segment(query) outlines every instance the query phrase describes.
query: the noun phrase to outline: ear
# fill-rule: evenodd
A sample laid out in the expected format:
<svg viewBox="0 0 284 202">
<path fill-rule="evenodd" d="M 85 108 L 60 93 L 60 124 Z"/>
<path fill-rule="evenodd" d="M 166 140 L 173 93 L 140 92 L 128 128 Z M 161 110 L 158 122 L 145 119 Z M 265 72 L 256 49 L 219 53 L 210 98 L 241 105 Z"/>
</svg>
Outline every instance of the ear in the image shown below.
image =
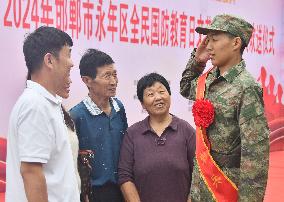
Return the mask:
<svg viewBox="0 0 284 202">
<path fill-rule="evenodd" d="M 50 53 L 46 53 L 43 60 L 45 66 L 49 67 L 51 70 L 53 68 L 54 58 L 54 56 Z"/>
<path fill-rule="evenodd" d="M 92 78 L 88 76 L 82 76 L 81 78 L 82 80 L 86 85 L 88 88 L 90 85 L 91 80 L 92 82 Z"/>
<path fill-rule="evenodd" d="M 233 40 L 233 50 L 240 50 L 242 45 L 242 41 L 240 37 L 235 37 Z"/>
</svg>

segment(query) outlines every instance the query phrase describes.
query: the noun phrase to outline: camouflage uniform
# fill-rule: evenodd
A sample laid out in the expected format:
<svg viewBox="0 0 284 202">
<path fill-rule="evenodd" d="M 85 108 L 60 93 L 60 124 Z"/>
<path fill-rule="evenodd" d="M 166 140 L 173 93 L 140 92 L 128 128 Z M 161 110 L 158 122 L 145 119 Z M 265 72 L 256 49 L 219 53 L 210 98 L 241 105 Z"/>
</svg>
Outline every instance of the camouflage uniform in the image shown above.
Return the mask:
<svg viewBox="0 0 284 202">
<path fill-rule="evenodd" d="M 210 125 L 207 130 L 208 137 L 211 144 L 211 154 L 213 158 L 225 174 L 235 183 L 238 188 L 239 201 L 253 202 L 263 201 L 267 181 L 269 160 L 269 131 L 266 119 L 264 113 L 264 105 L 262 95 L 262 90 L 260 86 L 245 68 L 245 63 L 242 59 L 240 63 L 232 67 L 221 76 L 217 67 L 211 70 L 207 77 L 205 98 L 210 100 L 213 104 L 215 109 L 215 116 L 213 124 Z M 195 52 L 194 50 L 182 75 L 180 86 L 180 91 L 183 96 L 191 100 L 195 100 L 196 92 L 197 78 L 201 73 L 195 59 L 194 61 Z M 201 177 L 195 160 L 191 190 L 191 196 L 192 202 L 199 201 L 205 202 L 214 201 L 211 195 Z M 241 37 L 247 45 L 250 37 L 246 40 Z"/>
</svg>

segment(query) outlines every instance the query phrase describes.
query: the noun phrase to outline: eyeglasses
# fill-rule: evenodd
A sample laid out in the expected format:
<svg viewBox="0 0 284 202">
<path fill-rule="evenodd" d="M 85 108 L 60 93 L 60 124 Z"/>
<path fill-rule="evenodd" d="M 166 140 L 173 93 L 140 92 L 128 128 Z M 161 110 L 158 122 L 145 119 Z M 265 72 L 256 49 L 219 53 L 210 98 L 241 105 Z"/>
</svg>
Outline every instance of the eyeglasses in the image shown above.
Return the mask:
<svg viewBox="0 0 284 202">
<path fill-rule="evenodd" d="M 115 73 L 111 74 L 107 73 L 109 74 L 103 74 L 105 75 L 97 76 L 104 80 L 109 81 L 112 79 L 117 80 L 117 74 Z"/>
<path fill-rule="evenodd" d="M 158 137 L 157 139 L 156 137 L 156 142 L 158 146 L 161 146 L 165 145 L 166 141 L 166 137 Z"/>
</svg>

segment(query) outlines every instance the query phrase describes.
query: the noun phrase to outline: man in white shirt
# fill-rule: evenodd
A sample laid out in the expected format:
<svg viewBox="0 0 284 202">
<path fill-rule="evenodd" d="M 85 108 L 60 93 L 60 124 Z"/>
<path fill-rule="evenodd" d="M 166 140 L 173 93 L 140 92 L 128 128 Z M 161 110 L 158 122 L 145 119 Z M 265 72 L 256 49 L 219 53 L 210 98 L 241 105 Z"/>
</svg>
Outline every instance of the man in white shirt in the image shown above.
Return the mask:
<svg viewBox="0 0 284 202">
<path fill-rule="evenodd" d="M 68 141 L 68 136 L 61 109 L 61 99 L 55 94 L 60 89 L 65 88 L 69 92 L 69 83 L 70 71 L 73 65 L 71 58 L 71 48 L 73 44 L 72 40 L 69 35 L 62 31 L 51 27 L 40 27 L 32 33 L 28 35 L 24 42 L 23 50 L 28 71 L 28 76 L 27 87 L 17 101 L 11 113 L 9 126 L 7 151 L 6 202 L 45 202 L 49 201 L 54 202 L 79 202 L 79 192 L 77 184 L 70 145 Z"/>
</svg>

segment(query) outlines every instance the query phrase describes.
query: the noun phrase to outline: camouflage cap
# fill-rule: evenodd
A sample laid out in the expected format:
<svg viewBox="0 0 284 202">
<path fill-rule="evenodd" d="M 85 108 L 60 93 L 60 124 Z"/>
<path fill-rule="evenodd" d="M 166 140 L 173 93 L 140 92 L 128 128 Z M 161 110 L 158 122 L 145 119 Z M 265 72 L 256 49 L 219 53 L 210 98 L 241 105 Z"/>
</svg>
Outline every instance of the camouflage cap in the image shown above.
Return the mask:
<svg viewBox="0 0 284 202">
<path fill-rule="evenodd" d="M 252 25 L 246 21 L 240 18 L 225 14 L 221 15 L 219 15 L 215 16 L 212 22 L 207 28 L 201 27 L 196 27 L 195 31 L 198 33 L 206 35 L 209 33 L 207 32 L 216 31 L 221 31 L 229 33 L 235 36 L 239 36 L 246 45 L 247 46 L 250 40 L 253 30 L 254 29 Z"/>
</svg>

